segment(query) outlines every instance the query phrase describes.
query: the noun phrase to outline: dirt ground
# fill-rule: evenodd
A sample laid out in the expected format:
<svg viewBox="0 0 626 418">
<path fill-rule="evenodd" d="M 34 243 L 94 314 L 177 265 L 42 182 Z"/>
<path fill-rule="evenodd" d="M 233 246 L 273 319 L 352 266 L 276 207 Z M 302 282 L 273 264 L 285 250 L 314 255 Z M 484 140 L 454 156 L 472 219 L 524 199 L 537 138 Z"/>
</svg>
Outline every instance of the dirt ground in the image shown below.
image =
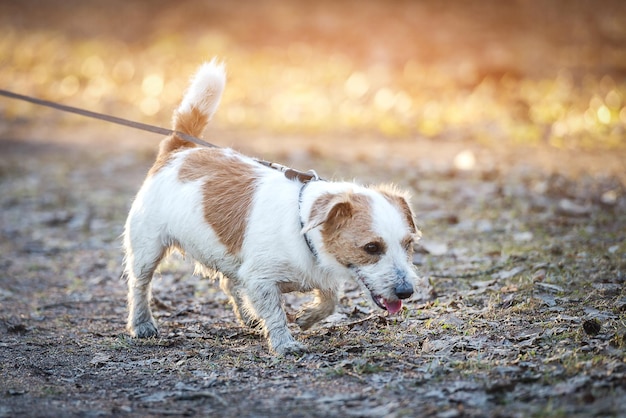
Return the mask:
<svg viewBox="0 0 626 418">
<path fill-rule="evenodd" d="M 124 330 L 126 312 L 120 236 L 129 206 L 156 154 L 158 136 L 94 121 L 80 121 L 31 107 L 20 116 L 0 103 L 0 403 L 0 417 L 217 416 L 274 417 L 466 417 L 613 417 L 626 416 L 626 154 L 623 146 L 557 147 L 546 141 L 522 143 L 505 139 L 485 142 L 473 130 L 461 137 L 414 135 L 392 138 L 370 129 L 316 134 L 273 132 L 273 128 L 233 130 L 227 121 L 218 119 L 207 136 L 215 143 L 234 147 L 244 153 L 304 169 L 315 168 L 323 177 L 372 182 L 393 182 L 410 190 L 422 235 L 413 263 L 428 283 L 395 317 L 366 304 L 355 285 L 348 284 L 335 314 L 309 331 L 291 330 L 310 349 L 305 355 L 280 358 L 270 354 L 263 337 L 238 325 L 227 300 L 216 284 L 193 274 L 193 263 L 175 254 L 162 264 L 154 284 L 154 309 L 162 336 L 145 340 L 131 339 Z M 102 19 L 90 24 L 53 20 L 52 26 L 68 25 L 68 38 L 111 29 L 113 9 L 97 10 L 92 2 L 67 2 L 83 19 L 96 9 Z M 55 11 L 37 8 L 39 2 L 1 3 L 14 17 L 12 30 L 35 30 Z M 605 14 L 595 11 L 595 21 L 610 20 L 587 37 L 579 24 L 576 34 L 588 45 L 612 43 L 622 32 Z M 397 2 L 388 10 L 379 2 L 368 2 L 364 10 L 348 18 L 352 23 L 378 16 L 377 11 L 394 14 L 401 5 L 419 4 L 438 17 L 437 2 Z M 618 95 L 624 91 L 620 66 L 604 56 L 596 78 L 612 73 Z M 500 15 L 469 7 L 462 14 L 443 13 L 452 22 L 476 15 L 495 23 Z M 544 50 L 530 54 L 517 69 L 521 78 L 539 77 L 530 57 L 545 54 Z M 142 28 L 157 31 L 170 2 L 156 2 L 155 22 L 142 22 Z M 250 41 L 250 30 L 235 24 L 225 30 L 240 42 Z M 343 28 L 316 9 L 314 20 L 321 28 Z M 286 24 L 257 42 L 276 42 L 293 28 Z M 580 23 L 594 4 L 580 1 L 571 20 Z M 287 295 L 286 311 L 295 312 L 307 295 Z M 617 115 L 614 128 L 603 131 L 623 141 L 623 124 Z M 433 40 L 447 46 L 462 35 L 452 31 Z M 359 43 L 354 60 L 368 60 L 372 50 Z M 492 30 L 519 40 L 524 35 L 493 24 Z M 0 60 L 0 81 L 18 64 Z M 421 59 L 443 59 L 450 55 L 432 50 L 422 52 Z M 343 43 L 324 32 L 320 42 L 340 48 Z M 128 40 L 134 29 L 123 25 L 116 36 Z M 233 12 L 218 2 L 213 12 L 231 16 Z M 307 42 L 318 27 L 312 24 L 299 41 Z M 553 34 L 553 50 L 570 42 Z M 381 33 L 382 44 L 393 41 L 393 30 Z M 122 2 L 113 4 L 125 12 L 136 10 Z M 264 27 L 250 15 L 261 11 L 253 7 L 246 20 Z M 485 72 L 502 71 L 487 61 Z M 535 10 L 525 22 L 543 15 Z M 483 37 L 470 37 L 476 48 Z M 170 116 L 156 123 L 166 126 Z M 615 22 L 626 15 L 614 13 Z"/>
<path fill-rule="evenodd" d="M 339 177 L 398 182 L 412 189 L 424 239 L 414 259 L 422 275 L 429 278 L 433 289 L 425 289 L 394 318 L 364 304 L 356 289 L 349 285 L 337 313 L 308 333 L 292 329 L 311 351 L 298 358 L 276 358 L 269 353 L 263 338 L 238 326 L 225 297 L 211 282 L 192 275 L 192 263 L 179 257 L 169 258 L 155 283 L 155 311 L 163 334 L 159 339 L 133 340 L 125 333 L 125 284 L 120 277 L 122 257 L 119 238 L 130 202 L 153 158 L 155 137 L 136 135 L 137 146 L 116 147 L 106 143 L 129 135 L 117 127 L 104 134 L 48 131 L 44 141 L 39 134 L 4 137 L 0 162 L 2 210 L 0 352 L 2 374 L 0 412 L 2 416 L 410 416 L 621 416 L 626 400 L 624 258 L 626 219 L 623 183 L 607 173 L 573 178 L 522 163 L 464 173 L 452 168 L 428 169 L 427 156 L 416 157 L 412 165 L 377 163 L 375 159 L 337 161 L 330 155 L 296 159 L 298 163 Z M 293 313 L 302 298 L 289 297 L 286 308 Z M 414 144 L 416 151 L 433 147 L 428 141 Z M 241 146 L 254 154 L 254 142 Z M 513 156 L 501 154 L 499 161 L 514 160 Z"/>
</svg>

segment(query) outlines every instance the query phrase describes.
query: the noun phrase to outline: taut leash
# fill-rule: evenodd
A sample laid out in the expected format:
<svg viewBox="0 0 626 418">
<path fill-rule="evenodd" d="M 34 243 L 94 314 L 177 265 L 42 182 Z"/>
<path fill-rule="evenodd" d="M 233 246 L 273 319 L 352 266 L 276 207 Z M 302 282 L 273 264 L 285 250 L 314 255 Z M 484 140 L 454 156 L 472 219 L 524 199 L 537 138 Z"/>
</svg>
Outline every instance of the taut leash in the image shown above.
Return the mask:
<svg viewBox="0 0 626 418">
<path fill-rule="evenodd" d="M 201 139 L 181 132 L 138 122 L 87 110 L 65 105 L 46 100 L 14 93 L 0 88 L 0 95 L 14 99 L 29 102 L 34 104 L 51 108 L 62 111 L 76 114 L 87 117 L 133 128 L 163 135 L 170 135 L 174 134 L 186 140 L 202 146 L 214 148 L 218 147 Z"/>
</svg>

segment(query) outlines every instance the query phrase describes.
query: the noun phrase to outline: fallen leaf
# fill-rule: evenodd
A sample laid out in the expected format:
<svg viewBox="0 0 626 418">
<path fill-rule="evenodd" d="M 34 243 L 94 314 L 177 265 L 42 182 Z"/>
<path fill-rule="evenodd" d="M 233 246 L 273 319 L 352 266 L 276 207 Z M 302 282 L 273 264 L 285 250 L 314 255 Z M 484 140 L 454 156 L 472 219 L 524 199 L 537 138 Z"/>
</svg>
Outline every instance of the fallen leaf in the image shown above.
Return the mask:
<svg viewBox="0 0 626 418">
<path fill-rule="evenodd" d="M 494 285 L 496 282 L 496 280 L 486 280 L 484 281 L 476 281 L 471 283 L 471 287 L 475 289 L 481 289 Z"/>
<path fill-rule="evenodd" d="M 449 348 L 453 345 L 449 341 L 441 339 L 439 340 L 431 340 L 428 338 L 422 343 L 422 353 L 432 353 L 440 351 Z"/>
<path fill-rule="evenodd" d="M 564 289 L 560 286 L 553 284 L 542 282 L 535 282 L 535 286 L 536 286 L 544 290 L 558 293 L 564 291 Z"/>
<path fill-rule="evenodd" d="M 112 357 L 104 353 L 96 353 L 90 363 L 91 364 L 97 367 L 101 367 L 110 361 L 111 358 Z"/>
<path fill-rule="evenodd" d="M 166 400 L 168 398 L 173 397 L 177 395 L 177 392 L 169 391 L 161 391 L 151 394 L 143 396 L 140 398 L 142 402 L 154 403 L 158 402 L 162 402 Z"/>
<path fill-rule="evenodd" d="M 509 270 L 504 270 L 497 273 L 492 274 L 492 277 L 497 280 L 503 280 L 511 278 L 515 276 L 525 270 L 525 267 L 521 266 L 517 266 Z"/>
<path fill-rule="evenodd" d="M 537 295 L 536 297 L 545 303 L 548 307 L 552 307 L 556 306 L 556 301 L 554 296 L 544 293 Z"/>
</svg>

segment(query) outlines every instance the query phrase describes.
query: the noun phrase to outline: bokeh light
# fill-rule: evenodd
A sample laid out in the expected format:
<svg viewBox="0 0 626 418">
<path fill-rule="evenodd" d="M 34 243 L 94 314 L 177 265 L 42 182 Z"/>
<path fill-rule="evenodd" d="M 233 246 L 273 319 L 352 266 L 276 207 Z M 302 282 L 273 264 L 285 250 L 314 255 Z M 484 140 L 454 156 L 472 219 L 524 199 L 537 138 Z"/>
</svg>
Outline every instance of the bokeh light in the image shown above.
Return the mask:
<svg viewBox="0 0 626 418">
<path fill-rule="evenodd" d="M 564 8 L 557 4 L 505 3 L 493 1 L 434 5 L 437 2 L 323 2 L 313 5 L 300 1 L 261 1 L 252 6 L 232 5 L 227 8 L 216 2 L 189 1 L 181 5 L 116 4 L 109 8 L 88 0 L 78 5 L 84 21 L 70 19 L 64 2 L 51 1 L 39 9 L 2 3 L 0 10 L 0 85 L 11 90 L 166 127 L 191 75 L 199 63 L 216 55 L 227 62 L 229 81 L 215 124 L 226 129 L 325 135 L 368 132 L 392 139 L 431 138 L 436 140 L 461 139 L 482 142 L 546 143 L 560 148 L 625 146 L 626 124 L 626 41 L 626 32 L 614 28 L 626 26 L 626 9 L 611 0 L 602 9 L 575 0 L 576 7 Z M 0 101 L 0 114 L 10 119 L 24 110 L 24 104 Z M 608 44 L 592 36 L 593 30 L 609 30 L 615 41 Z M 125 22 L 117 23 L 117 15 L 152 17 Z M 559 27 L 545 25 L 558 15 Z M 576 36 L 564 33 L 571 25 L 577 29 Z"/>
</svg>

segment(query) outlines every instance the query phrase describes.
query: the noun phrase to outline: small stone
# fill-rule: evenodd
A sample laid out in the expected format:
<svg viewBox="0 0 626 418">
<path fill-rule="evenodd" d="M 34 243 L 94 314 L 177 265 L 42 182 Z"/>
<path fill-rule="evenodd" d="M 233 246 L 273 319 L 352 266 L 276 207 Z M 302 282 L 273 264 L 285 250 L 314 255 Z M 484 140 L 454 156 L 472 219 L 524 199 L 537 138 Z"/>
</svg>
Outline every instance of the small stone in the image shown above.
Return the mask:
<svg viewBox="0 0 626 418">
<path fill-rule="evenodd" d="M 585 217 L 591 214 L 591 208 L 588 206 L 584 206 L 567 199 L 561 199 L 558 204 L 557 208 L 557 212 L 561 215 L 573 217 Z"/>
<path fill-rule="evenodd" d="M 8 389 L 6 393 L 11 396 L 20 396 L 25 394 L 29 392 L 28 391 L 24 389 Z"/>
<path fill-rule="evenodd" d="M 513 239 L 518 242 L 527 242 L 532 241 L 533 237 L 533 233 L 528 231 L 524 231 L 526 232 L 520 232 L 513 234 Z"/>
<path fill-rule="evenodd" d="M 583 322 L 583 328 L 585 332 L 589 335 L 596 335 L 601 331 L 602 325 L 599 320 L 594 318 L 595 319 L 590 319 Z"/>
<path fill-rule="evenodd" d="M 24 324 L 20 323 L 10 323 L 8 324 L 7 325 L 7 331 L 10 333 L 17 333 L 19 334 L 27 332 L 27 328 Z"/>
<path fill-rule="evenodd" d="M 564 254 L 563 248 L 561 246 L 557 245 L 553 245 L 549 247 L 549 250 L 550 254 L 556 256 L 560 256 Z"/>
<path fill-rule="evenodd" d="M 600 200 L 602 204 L 609 206 L 614 206 L 617 202 L 619 196 L 617 192 L 617 190 L 610 190 L 605 192 L 601 195 L 601 196 Z"/>
</svg>

